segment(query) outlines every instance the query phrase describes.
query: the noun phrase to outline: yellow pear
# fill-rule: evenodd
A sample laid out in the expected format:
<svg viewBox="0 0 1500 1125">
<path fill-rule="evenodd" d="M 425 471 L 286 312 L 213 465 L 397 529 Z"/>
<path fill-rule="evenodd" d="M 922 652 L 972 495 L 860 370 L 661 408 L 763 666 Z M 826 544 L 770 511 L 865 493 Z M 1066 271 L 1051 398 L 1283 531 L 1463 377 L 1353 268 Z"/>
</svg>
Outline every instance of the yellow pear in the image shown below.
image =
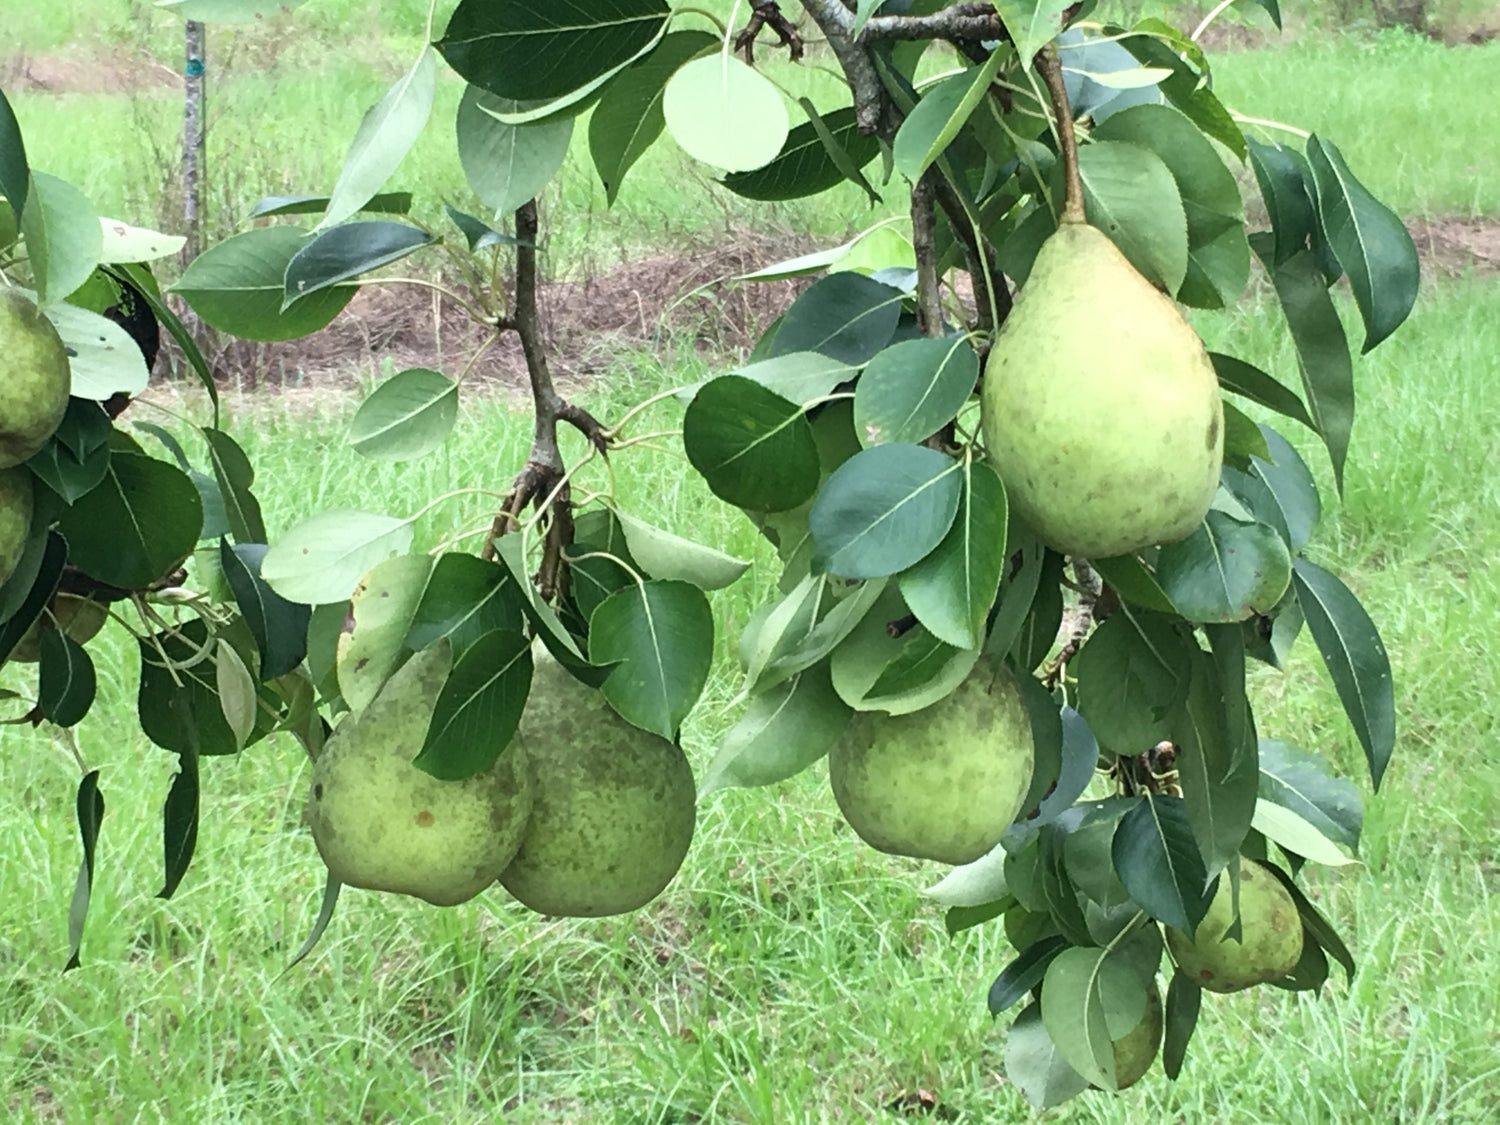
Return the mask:
<svg viewBox="0 0 1500 1125">
<path fill-rule="evenodd" d="M 1284 977 L 1291 973 L 1300 960 L 1305 936 L 1295 901 L 1277 878 L 1258 863 L 1242 858 L 1240 862 L 1240 913 L 1242 924 L 1242 941 L 1224 937 L 1234 918 L 1231 886 L 1227 871 L 1220 879 L 1215 895 L 1194 937 L 1172 927 L 1166 927 L 1166 940 L 1179 969 L 1209 991 L 1225 994 Z"/>
<path fill-rule="evenodd" d="M 72 378 L 66 348 L 53 325 L 30 298 L 0 283 L 0 357 L 4 357 L 5 373 L 0 382 L 0 469 L 20 464 L 40 450 L 56 429 L 66 410 Z"/>
<path fill-rule="evenodd" d="M 953 693 L 929 707 L 897 717 L 878 712 L 858 712 L 829 754 L 829 774 L 833 792 L 845 819 L 862 839 L 880 851 L 956 865 L 971 862 L 993 849 L 1017 815 L 1031 781 L 1034 752 L 1030 720 L 1017 683 L 1005 667 L 983 658 Z"/>
<path fill-rule="evenodd" d="M 689 763 L 677 744 L 631 725 L 610 707 L 601 692 L 581 683 L 537 645 L 532 685 L 516 739 L 528 760 L 535 806 L 516 858 L 499 878 L 506 890 L 532 910 L 554 916 L 593 917 L 628 912 L 649 903 L 672 881 L 688 850 L 695 827 L 696 791 Z"/>
<path fill-rule="evenodd" d="M 15 570 L 24 552 L 30 528 L 33 506 L 33 484 L 30 471 L 20 466 L 0 470 L 0 585 L 8 580 Z"/>
<path fill-rule="evenodd" d="M 988 455 L 1005 483 L 1012 507 L 1048 546 L 1068 556 L 1108 557 L 1183 538 L 1199 526 L 1217 490 L 1223 450 L 1222 404 L 1216 375 L 1204 345 L 1172 301 L 1143 278 L 1103 232 L 1083 222 L 1065 219 L 1044 243 L 987 360 L 982 395 L 982 423 Z"/>
<path fill-rule="evenodd" d="M 320 853 L 330 872 L 347 885 L 416 896 L 440 907 L 463 903 L 491 885 L 514 856 L 531 810 L 531 795 L 523 752 L 512 742 L 489 767 L 464 780 L 439 780 L 413 765 L 452 661 L 445 643 L 418 652 L 396 671 L 366 707 L 345 718 L 327 741 L 314 765 L 307 820 Z"/>
</svg>

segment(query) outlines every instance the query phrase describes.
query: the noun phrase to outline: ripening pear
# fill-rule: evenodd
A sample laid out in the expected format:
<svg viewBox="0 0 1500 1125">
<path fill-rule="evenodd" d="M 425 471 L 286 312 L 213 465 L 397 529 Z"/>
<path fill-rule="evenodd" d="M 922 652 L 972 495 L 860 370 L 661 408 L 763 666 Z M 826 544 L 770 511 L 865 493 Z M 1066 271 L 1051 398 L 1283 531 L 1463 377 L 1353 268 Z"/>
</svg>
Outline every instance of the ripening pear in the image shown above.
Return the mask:
<svg viewBox="0 0 1500 1125">
<path fill-rule="evenodd" d="M 982 657 L 968 677 L 948 696 L 927 708 L 897 717 L 878 712 L 858 712 L 829 754 L 829 776 L 834 795 L 847 822 L 865 842 L 883 852 L 957 865 L 969 863 L 993 849 L 1017 815 L 1031 782 L 1034 752 L 1030 720 L 1018 686 L 1009 670 Z"/>
<path fill-rule="evenodd" d="M 1214 897 L 1193 938 L 1172 927 L 1166 927 L 1166 940 L 1179 969 L 1209 991 L 1226 994 L 1285 977 L 1293 971 L 1300 959 L 1305 936 L 1295 901 L 1277 878 L 1262 866 L 1243 857 L 1240 862 L 1240 906 L 1242 941 L 1235 941 L 1224 937 L 1234 918 L 1231 886 L 1227 873 L 1221 877 Z"/>
<path fill-rule="evenodd" d="M 0 354 L 4 363 L 4 376 L 0 380 L 0 469 L 18 465 L 39 451 L 57 428 L 66 410 L 71 384 L 71 373 L 66 348 L 55 328 L 30 298 L 0 283 Z"/>
<path fill-rule="evenodd" d="M 33 506 L 33 483 L 29 470 L 22 467 L 0 469 L 0 584 L 6 582 L 14 572 L 24 552 L 30 528 Z"/>
<path fill-rule="evenodd" d="M 669 884 L 681 865 L 693 837 L 696 815 L 695 783 L 685 754 L 674 742 L 631 725 L 610 706 L 601 692 L 580 682 L 539 646 L 534 647 L 534 675 L 516 739 L 528 762 L 535 805 L 517 856 L 499 878 L 506 890 L 532 910 L 552 916 L 594 917 L 633 911 L 651 901 Z"/>
<path fill-rule="evenodd" d="M 451 664 L 450 650 L 445 643 L 416 653 L 396 671 L 365 708 L 346 717 L 329 738 L 314 764 L 307 819 L 328 871 L 349 886 L 413 895 L 440 907 L 463 903 L 491 885 L 514 857 L 533 804 L 523 752 L 513 742 L 485 769 L 463 780 L 441 780 L 413 766 Z"/>
<path fill-rule="evenodd" d="M 44 614 L 33 623 L 17 642 L 10 655 L 11 660 L 22 663 L 35 663 L 40 661 L 42 632 L 44 628 L 58 628 L 70 639 L 82 646 L 99 633 L 109 616 L 109 610 L 106 604 L 87 597 L 68 593 L 57 593 L 52 601 L 50 621 Z"/>
<path fill-rule="evenodd" d="M 1223 446 L 1222 404 L 1216 375 L 1204 345 L 1172 301 L 1140 275 L 1105 233 L 1081 221 L 1065 219 L 1042 246 L 989 355 L 982 393 L 982 422 L 988 454 L 1005 483 L 1011 506 L 1047 545 L 1068 556 L 1109 557 L 1184 538 L 1200 524 L 1218 488 Z"/>
<path fill-rule="evenodd" d="M 1153 982 L 1146 985 L 1146 1008 L 1140 1022 L 1123 1036 L 1112 1041 L 1116 1089 L 1123 1090 L 1137 1082 L 1150 1068 L 1161 1046 L 1164 1028 L 1163 1010 L 1158 989 Z"/>
</svg>

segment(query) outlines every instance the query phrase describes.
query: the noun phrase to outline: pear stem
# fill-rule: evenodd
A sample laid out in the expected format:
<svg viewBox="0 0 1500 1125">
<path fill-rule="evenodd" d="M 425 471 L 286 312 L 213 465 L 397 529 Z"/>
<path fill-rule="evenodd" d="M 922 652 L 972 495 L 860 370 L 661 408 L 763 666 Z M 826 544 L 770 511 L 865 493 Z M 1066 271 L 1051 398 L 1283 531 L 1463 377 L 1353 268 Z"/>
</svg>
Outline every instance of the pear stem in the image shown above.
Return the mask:
<svg viewBox="0 0 1500 1125">
<path fill-rule="evenodd" d="M 1079 167 L 1074 121 L 1059 56 L 1054 44 L 1049 43 L 1036 56 L 1036 67 L 1047 87 L 1055 114 L 1059 147 L 1065 174 L 1065 202 L 1060 221 L 1078 223 L 1086 222 L 1082 182 Z"/>
</svg>

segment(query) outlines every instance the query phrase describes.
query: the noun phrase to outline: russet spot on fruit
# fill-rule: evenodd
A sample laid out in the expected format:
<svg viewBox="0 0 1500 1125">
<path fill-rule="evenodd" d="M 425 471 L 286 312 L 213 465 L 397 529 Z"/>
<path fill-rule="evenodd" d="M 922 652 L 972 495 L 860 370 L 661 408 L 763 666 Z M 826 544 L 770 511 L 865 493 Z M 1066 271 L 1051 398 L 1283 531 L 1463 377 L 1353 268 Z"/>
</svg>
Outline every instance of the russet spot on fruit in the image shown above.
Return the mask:
<svg viewBox="0 0 1500 1125">
<path fill-rule="evenodd" d="M 56 430 L 66 410 L 71 383 L 71 374 L 66 348 L 56 330 L 32 300 L 16 290 L 0 285 L 0 355 L 5 361 L 5 375 L 0 381 L 0 469 L 18 465 L 39 451 Z"/>
<path fill-rule="evenodd" d="M 1252 860 L 1240 859 L 1240 911 L 1243 940 L 1237 941 L 1224 937 L 1234 918 L 1231 886 L 1227 874 L 1221 877 L 1214 897 L 1194 936 L 1167 926 L 1166 942 L 1180 969 L 1210 992 L 1229 993 L 1285 977 L 1293 971 L 1301 956 L 1305 936 L 1295 901 L 1274 875 Z"/>
<path fill-rule="evenodd" d="M 930 707 L 898 717 L 876 712 L 858 712 L 828 756 L 831 786 L 845 819 L 866 842 L 881 851 L 957 865 L 973 861 L 992 849 L 1012 822 L 1030 785 L 1034 752 L 1030 721 L 1018 687 L 1009 671 L 983 657 L 956 691 Z"/>
<path fill-rule="evenodd" d="M 982 395 L 982 421 L 988 455 L 1005 483 L 1011 506 L 1048 546 L 1066 555 L 1108 557 L 1183 538 L 1201 522 L 1217 489 L 1223 450 L 1222 404 L 1216 375 L 1204 345 L 1172 301 L 1143 278 L 1103 232 L 1083 222 L 1064 220 L 1042 247 L 988 358 Z"/>
</svg>

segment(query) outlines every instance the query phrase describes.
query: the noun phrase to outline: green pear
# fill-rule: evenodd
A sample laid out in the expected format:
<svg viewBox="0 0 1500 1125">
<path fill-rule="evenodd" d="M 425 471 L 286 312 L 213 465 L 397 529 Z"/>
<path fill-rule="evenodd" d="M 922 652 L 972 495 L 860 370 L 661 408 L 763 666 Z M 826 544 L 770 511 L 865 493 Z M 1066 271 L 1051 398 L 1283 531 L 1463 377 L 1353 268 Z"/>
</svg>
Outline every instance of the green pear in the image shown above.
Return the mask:
<svg viewBox="0 0 1500 1125">
<path fill-rule="evenodd" d="M 930 707 L 897 717 L 875 712 L 858 712 L 829 754 L 829 774 L 833 792 L 846 820 L 862 839 L 880 851 L 956 865 L 970 862 L 991 851 L 1018 814 L 1032 777 L 1033 741 L 1028 712 L 1011 672 L 983 657 L 954 692 Z"/>
<path fill-rule="evenodd" d="M 0 469 L 18 465 L 43 448 L 61 421 L 68 403 L 71 379 L 67 350 L 56 330 L 33 301 L 15 289 L 0 285 L 0 356 L 4 356 L 5 376 L 0 382 Z"/>
<path fill-rule="evenodd" d="M 1297 907 L 1289 892 L 1273 874 L 1252 860 L 1240 859 L 1240 910 L 1243 940 L 1237 942 L 1224 936 L 1234 919 L 1232 891 L 1227 873 L 1221 877 L 1214 897 L 1193 938 L 1172 926 L 1166 928 L 1166 940 L 1179 969 L 1209 991 L 1225 994 L 1284 977 L 1291 973 L 1300 960 L 1304 937 Z"/>
<path fill-rule="evenodd" d="M 1164 1027 L 1163 1010 L 1158 989 L 1153 982 L 1146 985 L 1146 1008 L 1140 1022 L 1123 1036 L 1112 1041 L 1116 1082 L 1116 1089 L 1123 1090 L 1137 1082 L 1149 1070 L 1157 1055 L 1162 1042 Z"/>
<path fill-rule="evenodd" d="M 532 685 L 516 738 L 529 763 L 535 806 L 516 858 L 499 878 L 506 890 L 532 910 L 552 916 L 592 917 L 629 912 L 653 900 L 674 877 L 688 850 L 695 829 L 696 793 L 690 766 L 681 749 L 671 741 L 633 726 L 614 711 L 599 691 L 581 683 L 537 645 Z"/>
<path fill-rule="evenodd" d="M 416 653 L 394 674 L 365 708 L 346 717 L 332 734 L 314 764 L 307 819 L 320 854 L 332 874 L 347 885 L 415 896 L 442 907 L 465 902 L 492 884 L 514 857 L 533 804 L 523 752 L 512 742 L 491 766 L 463 780 L 438 780 L 413 765 L 451 665 L 450 647 L 444 643 Z"/>
<path fill-rule="evenodd" d="M 987 360 L 982 395 L 982 423 L 988 455 L 1005 483 L 1012 508 L 1053 550 L 1078 557 L 1110 557 L 1186 537 L 1201 523 L 1217 490 L 1223 451 L 1222 403 L 1215 371 L 1203 344 L 1171 300 L 1145 280 L 1103 232 L 1082 222 L 1065 220 L 1043 245 Z"/>
<path fill-rule="evenodd" d="M 10 578 L 24 553 L 30 528 L 33 506 L 33 485 L 30 471 L 20 466 L 0 470 L 0 585 Z"/>
<path fill-rule="evenodd" d="M 44 628 L 59 628 L 71 640 L 82 645 L 96 636 L 108 619 L 109 611 L 105 604 L 83 596 L 58 592 L 51 603 L 51 620 L 45 614 L 33 623 L 17 642 L 10 655 L 10 659 L 22 663 L 37 663 L 40 659 L 41 634 Z"/>
</svg>

